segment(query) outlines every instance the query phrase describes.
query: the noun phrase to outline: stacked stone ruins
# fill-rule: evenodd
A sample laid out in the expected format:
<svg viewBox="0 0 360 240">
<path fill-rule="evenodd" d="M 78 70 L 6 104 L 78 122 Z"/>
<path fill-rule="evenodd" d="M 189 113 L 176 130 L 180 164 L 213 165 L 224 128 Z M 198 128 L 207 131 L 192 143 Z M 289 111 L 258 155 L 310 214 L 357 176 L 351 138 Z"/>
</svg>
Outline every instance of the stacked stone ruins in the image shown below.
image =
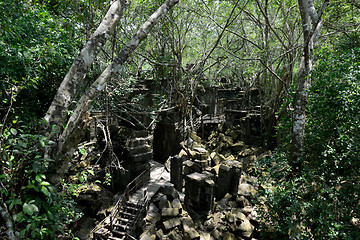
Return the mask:
<svg viewBox="0 0 360 240">
<path fill-rule="evenodd" d="M 189 130 L 189 119 L 182 118 L 175 107 L 158 113 L 158 120 L 152 131 L 135 131 L 121 125 L 116 117 L 106 116 L 106 121 L 111 122 L 110 130 L 113 143 L 113 150 L 119 161 L 114 163 L 112 157 L 103 157 L 104 151 L 92 159 L 98 169 L 95 173 L 94 179 L 104 179 L 104 168 L 112 174 L 111 185 L 107 188 L 112 191 L 113 202 L 118 199 L 116 188 L 120 191 L 133 179 L 140 173 L 149 169 L 151 159 L 165 165 L 171 180 L 158 191 L 150 202 L 146 215 L 135 233 L 136 238 L 143 240 L 154 239 L 256 239 L 258 235 L 258 222 L 255 204 L 253 202 L 258 187 L 256 179 L 252 175 L 256 168 L 256 162 L 259 157 L 269 154 L 263 147 L 262 124 L 262 117 L 259 105 L 259 91 L 255 89 L 244 91 L 240 89 L 222 89 L 214 88 L 208 91 L 199 92 L 197 100 L 194 104 L 193 128 Z M 90 128 L 90 139 L 102 149 L 107 147 L 106 137 L 98 137 L 107 135 L 101 125 L 105 125 L 104 113 L 94 113 L 96 120 Z M 114 208 L 110 203 L 93 209 L 90 217 L 95 216 L 99 222 Z M 151 123 L 148 116 L 142 113 L 138 121 L 143 121 L 144 125 Z M 148 92 L 146 104 L 153 104 Z M 119 163 L 123 169 L 115 165 Z M 90 199 L 87 205 L 91 206 Z"/>
</svg>

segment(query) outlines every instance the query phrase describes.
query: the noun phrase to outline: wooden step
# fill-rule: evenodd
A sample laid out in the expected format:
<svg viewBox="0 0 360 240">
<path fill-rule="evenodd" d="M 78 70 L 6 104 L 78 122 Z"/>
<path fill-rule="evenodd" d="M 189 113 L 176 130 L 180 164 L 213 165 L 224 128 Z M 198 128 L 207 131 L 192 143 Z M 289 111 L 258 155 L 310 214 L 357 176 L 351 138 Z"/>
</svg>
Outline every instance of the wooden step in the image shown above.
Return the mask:
<svg viewBox="0 0 360 240">
<path fill-rule="evenodd" d="M 120 211 L 119 216 L 122 215 L 124 215 L 125 218 L 130 218 L 130 219 L 135 217 L 137 215 L 127 212 L 121 212 Z"/>
<path fill-rule="evenodd" d="M 113 225 L 117 228 L 112 231 L 124 232 L 123 231 L 125 232 L 127 230 L 128 226 L 127 224 L 119 224 L 117 223 Z"/>
<path fill-rule="evenodd" d="M 125 239 L 126 237 L 126 232 L 119 231 L 119 230 L 114 229 L 113 228 L 112 233 L 118 236 L 120 236 L 120 239 Z"/>
<path fill-rule="evenodd" d="M 140 211 L 141 209 L 141 207 L 136 207 L 138 206 L 134 207 L 126 205 L 124 206 L 124 210 L 129 210 L 126 212 L 132 212 L 136 213 Z"/>
<path fill-rule="evenodd" d="M 140 205 L 127 201 L 126 204 L 127 206 L 139 208 L 142 207 Z"/>
<path fill-rule="evenodd" d="M 124 218 L 120 217 L 117 217 L 116 221 L 117 220 L 119 222 L 134 222 L 133 219 Z"/>
</svg>

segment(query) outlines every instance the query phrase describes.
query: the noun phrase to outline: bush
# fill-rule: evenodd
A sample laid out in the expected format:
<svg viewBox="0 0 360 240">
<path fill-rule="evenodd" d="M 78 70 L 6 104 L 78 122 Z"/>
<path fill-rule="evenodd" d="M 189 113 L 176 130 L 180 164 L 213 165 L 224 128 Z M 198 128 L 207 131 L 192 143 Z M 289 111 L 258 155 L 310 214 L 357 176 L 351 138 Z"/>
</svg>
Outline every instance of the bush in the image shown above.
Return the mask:
<svg viewBox="0 0 360 240">
<path fill-rule="evenodd" d="M 44 154 L 44 148 L 51 143 L 47 138 L 41 135 L 31 134 L 26 126 L 18 126 L 14 125 L 10 128 L 5 128 L 0 138 L 1 144 L 1 170 L 0 174 L 1 192 L 1 196 L 3 200 L 7 205 L 14 221 L 16 229 L 20 234 L 19 238 L 34 239 L 55 239 L 57 234 L 65 234 L 66 225 L 80 217 L 75 208 L 75 202 L 67 195 L 58 190 L 48 182 L 44 174 L 51 160 L 43 158 Z"/>
<path fill-rule="evenodd" d="M 287 163 L 288 155 L 283 151 L 279 151 L 270 158 L 261 160 L 259 167 L 265 172 L 259 177 L 262 188 L 260 192 L 266 200 L 262 199 L 259 204 L 262 221 L 264 228 L 274 232 L 283 239 L 339 239 L 350 240 L 358 238 L 360 230 L 360 207 L 359 203 L 360 183 L 360 163 L 359 158 L 360 152 L 360 46 L 349 47 L 345 40 L 341 45 L 333 49 L 323 49 L 318 56 L 318 64 L 312 73 L 313 84 L 310 93 L 304 155 L 303 171 L 294 177 Z M 273 224 L 273 228 L 269 228 L 269 223 Z"/>
</svg>

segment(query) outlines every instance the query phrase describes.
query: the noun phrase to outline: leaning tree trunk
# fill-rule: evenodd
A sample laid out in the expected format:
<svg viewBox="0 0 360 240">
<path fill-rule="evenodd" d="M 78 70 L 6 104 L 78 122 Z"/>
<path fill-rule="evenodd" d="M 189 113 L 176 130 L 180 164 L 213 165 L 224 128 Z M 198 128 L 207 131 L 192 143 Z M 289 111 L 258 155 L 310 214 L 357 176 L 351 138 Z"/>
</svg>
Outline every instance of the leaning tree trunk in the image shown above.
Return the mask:
<svg viewBox="0 0 360 240">
<path fill-rule="evenodd" d="M 12 240 L 16 240 L 18 239 L 16 236 L 14 228 L 13 220 L 9 212 L 8 212 L 6 204 L 3 201 L 0 195 L 0 220 L 1 218 L 3 219 L 5 224 L 8 229 L 7 231 L 8 239 Z"/>
<path fill-rule="evenodd" d="M 107 13 L 99 26 L 87 42 L 76 59 L 75 60 L 69 70 L 62 82 L 45 116 L 45 119 L 48 124 L 48 132 L 52 131 L 53 126 L 57 127 L 59 132 L 61 125 L 66 121 L 67 115 L 67 111 L 75 96 L 83 79 L 84 79 L 89 68 L 92 64 L 95 58 L 112 33 L 122 17 L 123 11 L 125 5 L 124 0 L 114 0 Z"/>
<path fill-rule="evenodd" d="M 90 105 L 93 100 L 105 87 L 107 83 L 111 78 L 120 68 L 140 43 L 141 41 L 145 39 L 151 30 L 156 24 L 179 0 L 166 0 L 149 18 L 139 29 L 113 61 L 87 90 L 82 96 L 78 102 L 74 111 L 67 123 L 65 129 L 59 137 L 58 144 L 56 151 L 53 155 L 55 160 L 53 166 L 50 170 L 50 181 L 56 183 L 65 171 L 70 158 L 69 152 L 76 147 L 83 135 L 89 123 L 89 114 L 88 110 Z"/>
<path fill-rule="evenodd" d="M 308 92 L 311 86 L 311 75 L 313 56 L 313 50 L 319 35 L 322 25 L 321 16 L 329 3 L 329 0 L 325 0 L 319 13 L 317 13 L 312 0 L 298 0 L 299 7 L 302 21 L 304 45 L 303 50 L 303 54 L 300 65 L 298 78 L 297 89 L 295 97 L 293 121 L 292 134 L 292 141 L 289 164 L 292 166 L 295 172 L 299 172 L 301 169 L 301 158 L 303 153 L 305 132 L 306 114 L 306 110 L 308 99 Z"/>
</svg>

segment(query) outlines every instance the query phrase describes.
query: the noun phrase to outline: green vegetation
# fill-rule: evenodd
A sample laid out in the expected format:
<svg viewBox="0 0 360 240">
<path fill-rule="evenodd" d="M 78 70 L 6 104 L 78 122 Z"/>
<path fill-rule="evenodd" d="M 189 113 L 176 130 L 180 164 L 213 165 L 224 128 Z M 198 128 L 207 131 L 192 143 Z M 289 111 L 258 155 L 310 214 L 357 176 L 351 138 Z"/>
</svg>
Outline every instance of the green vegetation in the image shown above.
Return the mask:
<svg viewBox="0 0 360 240">
<path fill-rule="evenodd" d="M 61 22 L 39 4 L 9 0 L 0 1 L 0 90 L 1 94 L 0 113 L 1 120 L 0 125 L 0 168 L 1 198 L 7 206 L 20 237 L 24 239 L 55 239 L 57 234 L 65 234 L 66 225 L 80 217 L 75 208 L 75 202 L 66 194 L 49 183 L 45 174 L 51 160 L 44 158 L 44 149 L 51 144 L 46 137 L 38 134 L 40 126 L 37 122 L 50 104 L 63 77 L 77 53 L 77 41 L 73 39 L 75 29 L 70 25 L 65 28 L 66 22 Z"/>
<path fill-rule="evenodd" d="M 0 89 L 2 97 L 1 108 L 5 108 L 9 103 L 11 98 L 15 101 L 13 109 L 19 113 L 16 115 L 27 121 L 42 116 L 50 104 L 63 77 L 77 53 L 77 42 L 74 35 L 74 26 L 67 26 L 66 21 L 59 21 L 56 16 L 52 15 L 40 5 L 32 5 L 26 2 L 24 4 L 18 1 L 7 0 L 0 2 L 0 21 L 1 27 L 0 32 L 1 36 L 0 41 Z"/>
<path fill-rule="evenodd" d="M 211 86 L 240 87 L 246 90 L 259 88 L 262 120 L 273 117 L 278 113 L 279 120 L 262 128 L 264 134 L 271 135 L 271 129 L 275 126 L 280 140 L 272 157 L 260 160 L 258 170 L 261 188 L 259 192 L 259 209 L 264 237 L 271 239 L 357 239 L 360 231 L 360 208 L 359 204 L 360 180 L 360 39 L 358 32 L 360 18 L 358 1 L 332 1 L 322 16 L 324 20 L 321 35 L 314 49 L 314 68 L 308 76 L 312 83 L 306 108 L 306 123 L 301 172 L 294 172 L 289 163 L 291 147 L 294 101 L 304 43 L 301 19 L 297 0 L 277 1 L 260 0 L 250 1 L 223 1 L 181 0 L 157 25 L 108 84 L 101 96 L 93 100 L 92 108 L 101 110 L 108 108 L 122 117 L 131 126 L 138 124 L 132 114 L 179 106 L 184 118 L 188 120 L 193 108 L 188 104 L 195 102 L 198 89 Z M 54 161 L 45 152 L 58 141 L 44 131 L 42 120 L 68 70 L 84 45 L 101 21 L 110 5 L 110 1 L 96 0 L 1 0 L 0 8 L 0 207 L 7 210 L 16 231 L 21 239 L 55 239 L 61 236 L 73 237 L 68 228 L 70 223 L 79 219 L 82 215 L 77 210 L 73 197 L 79 185 L 62 179 L 57 186 L 52 185 L 46 171 Z M 72 114 L 81 95 L 109 64 L 141 25 L 164 1 L 156 0 L 129 0 L 122 18 L 79 85 L 71 105 L 67 110 L 68 116 Z M 150 100 L 143 94 L 131 95 L 131 89 L 137 82 L 146 80 L 149 88 L 155 88 L 157 95 Z M 85 170 L 76 174 L 80 183 L 85 183 L 94 173 Z M 103 181 L 97 180 L 103 185 L 111 185 L 115 177 L 106 172 Z M 144 109 L 140 103 L 148 100 L 154 102 L 154 108 Z M 321 9 L 321 2 L 314 1 L 316 10 Z M 86 150 L 82 148 L 78 151 L 85 156 Z M 59 131 L 66 127 L 63 121 Z"/>
<path fill-rule="evenodd" d="M 360 106 L 360 48 L 358 35 L 354 35 L 340 40 L 340 44 L 333 49 L 325 48 L 317 55 L 318 63 L 312 74 L 313 84 L 310 95 L 308 122 L 306 132 L 306 148 L 303 160 L 303 171 L 299 174 L 293 175 L 288 163 L 288 157 L 286 149 L 280 149 L 269 159 L 263 159 L 260 163 L 262 188 L 262 193 L 267 198 L 263 203 L 262 215 L 264 227 L 276 232 L 283 239 L 343 239 L 350 240 L 358 238 L 360 212 L 359 203 L 359 180 L 360 164 L 359 160 L 360 132 L 359 118 Z"/>
<path fill-rule="evenodd" d="M 77 219 L 82 215 L 75 210 L 75 203 L 67 193 L 57 189 L 48 182 L 45 173 L 52 159 L 44 159 L 44 148 L 51 144 L 45 136 L 32 134 L 27 127 L 16 124 L 12 128 L 4 130 L 1 137 L 2 157 L 1 161 L 4 173 L 0 175 L 1 193 L 1 197 L 9 207 L 18 231 L 20 238 L 33 239 L 55 239 L 56 234 L 65 234 L 64 230 L 69 223 Z"/>
</svg>

